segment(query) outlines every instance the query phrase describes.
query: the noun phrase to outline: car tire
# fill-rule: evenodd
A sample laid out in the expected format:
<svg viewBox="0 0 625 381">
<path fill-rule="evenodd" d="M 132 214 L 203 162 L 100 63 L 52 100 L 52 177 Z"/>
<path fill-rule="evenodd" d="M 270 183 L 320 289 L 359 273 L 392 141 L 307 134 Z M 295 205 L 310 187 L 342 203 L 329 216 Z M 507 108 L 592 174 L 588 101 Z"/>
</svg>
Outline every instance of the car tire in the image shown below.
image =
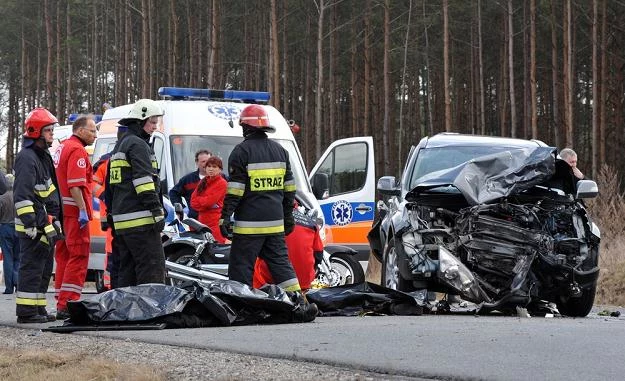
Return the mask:
<svg viewBox="0 0 625 381">
<path fill-rule="evenodd" d="M 330 264 L 333 270 L 339 274 L 340 274 L 340 281 L 338 285 L 352 284 L 363 283 L 365 280 L 364 270 L 358 261 L 350 253 L 335 253 L 330 256 Z"/>
<path fill-rule="evenodd" d="M 409 292 L 414 290 L 414 288 L 410 282 L 402 278 L 398 265 L 398 260 L 395 245 L 395 239 L 394 237 L 390 239 L 383 257 L 383 265 L 381 277 L 382 282 L 382 286 L 395 290 Z"/>
<path fill-rule="evenodd" d="M 556 303 L 559 311 L 563 315 L 573 317 L 584 317 L 588 315 L 592 309 L 594 302 L 598 280 L 595 280 L 591 286 L 582 289 L 582 295 L 578 297 L 569 297 L 565 299 L 562 299 Z M 597 247 L 593 247 L 589 265 L 590 268 L 597 266 L 598 262 L 599 254 Z"/>
</svg>

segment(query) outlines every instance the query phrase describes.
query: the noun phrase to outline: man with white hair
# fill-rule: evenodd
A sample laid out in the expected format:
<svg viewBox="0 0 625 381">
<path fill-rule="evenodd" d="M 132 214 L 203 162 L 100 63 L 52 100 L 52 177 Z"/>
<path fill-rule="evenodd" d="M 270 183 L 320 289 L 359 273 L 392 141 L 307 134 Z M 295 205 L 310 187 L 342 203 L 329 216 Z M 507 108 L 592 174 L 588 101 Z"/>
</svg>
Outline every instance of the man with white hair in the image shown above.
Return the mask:
<svg viewBox="0 0 625 381">
<path fill-rule="evenodd" d="M 577 154 L 572 148 L 566 148 L 561 150 L 559 155 L 561 159 L 567 162 L 571 166 L 573 173 L 576 178 L 580 180 L 586 178 L 583 174 L 577 167 Z"/>
</svg>

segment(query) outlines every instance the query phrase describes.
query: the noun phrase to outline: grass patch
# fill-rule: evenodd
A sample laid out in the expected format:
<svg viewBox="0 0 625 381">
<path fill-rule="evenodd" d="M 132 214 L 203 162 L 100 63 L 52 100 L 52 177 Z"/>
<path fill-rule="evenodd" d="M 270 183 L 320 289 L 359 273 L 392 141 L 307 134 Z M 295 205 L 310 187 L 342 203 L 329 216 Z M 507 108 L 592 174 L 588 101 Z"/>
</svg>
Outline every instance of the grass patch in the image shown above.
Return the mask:
<svg viewBox="0 0 625 381">
<path fill-rule="evenodd" d="M 105 359 L 95 358 L 86 354 L 77 353 L 56 353 L 52 351 L 40 350 L 25 350 L 0 348 L 0 379 L 7 381 L 39 381 L 43 380 L 52 381 L 82 381 L 86 380 L 101 381 L 109 380 L 130 381 L 162 381 L 166 379 L 163 372 L 143 365 L 134 365 L 119 363 Z"/>
</svg>

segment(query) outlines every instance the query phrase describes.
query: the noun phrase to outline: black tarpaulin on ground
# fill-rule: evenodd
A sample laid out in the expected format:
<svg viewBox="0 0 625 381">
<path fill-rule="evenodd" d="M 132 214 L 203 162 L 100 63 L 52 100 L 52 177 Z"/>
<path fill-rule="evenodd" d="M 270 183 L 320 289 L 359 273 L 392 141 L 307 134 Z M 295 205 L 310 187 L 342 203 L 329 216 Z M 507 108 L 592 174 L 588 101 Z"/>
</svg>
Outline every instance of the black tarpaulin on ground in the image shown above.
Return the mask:
<svg viewBox="0 0 625 381">
<path fill-rule="evenodd" d="M 236 281 L 221 280 L 208 283 L 189 282 L 181 288 L 159 284 L 148 284 L 117 289 L 90 296 L 82 300 L 69 302 L 68 307 L 71 317 L 63 326 L 46 328 L 46 331 L 59 332 L 68 332 L 88 330 L 134 329 L 188 328 L 258 324 L 273 324 L 297 322 L 293 312 L 297 302 L 297 294 L 285 291 L 274 285 L 268 285 L 260 289 L 254 289 Z M 322 314 L 326 316 L 338 315 L 350 316 L 368 313 L 410 315 L 421 315 L 423 311 L 416 299 L 408 294 L 389 289 L 370 283 L 362 283 L 353 285 L 313 290 L 308 293 L 308 300 L 317 304 Z"/>
<path fill-rule="evenodd" d="M 423 312 L 423 308 L 416 298 L 406 293 L 387 288 L 368 282 L 355 284 L 312 290 L 307 293 L 307 298 L 309 302 L 316 303 L 323 316 L 352 316 L 371 313 L 390 315 L 421 315 Z"/>
</svg>

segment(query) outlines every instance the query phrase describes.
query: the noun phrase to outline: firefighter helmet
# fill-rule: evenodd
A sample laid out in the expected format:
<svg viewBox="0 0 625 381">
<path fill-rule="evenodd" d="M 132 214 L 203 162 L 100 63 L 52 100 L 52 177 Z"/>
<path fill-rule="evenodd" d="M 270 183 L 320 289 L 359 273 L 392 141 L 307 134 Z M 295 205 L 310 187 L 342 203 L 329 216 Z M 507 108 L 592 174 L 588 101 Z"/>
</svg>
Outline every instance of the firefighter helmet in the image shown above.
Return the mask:
<svg viewBox="0 0 625 381">
<path fill-rule="evenodd" d="M 26 116 L 25 123 L 25 128 L 24 137 L 32 139 L 36 139 L 40 138 L 42 129 L 47 126 L 52 125 L 58 125 L 58 121 L 56 117 L 45 108 L 39 107 L 34 109 Z"/>
<path fill-rule="evenodd" d="M 164 113 L 162 109 L 156 101 L 149 99 L 141 99 L 134 103 L 134 104 L 130 110 L 128 115 L 125 119 L 131 119 L 146 120 L 151 117 L 156 116 L 162 116 Z"/>
<path fill-rule="evenodd" d="M 275 127 L 270 125 L 269 117 L 264 107 L 263 106 L 254 104 L 246 107 L 241 111 L 239 124 L 246 127 L 250 128 L 254 128 L 269 132 L 275 132 Z"/>
</svg>

